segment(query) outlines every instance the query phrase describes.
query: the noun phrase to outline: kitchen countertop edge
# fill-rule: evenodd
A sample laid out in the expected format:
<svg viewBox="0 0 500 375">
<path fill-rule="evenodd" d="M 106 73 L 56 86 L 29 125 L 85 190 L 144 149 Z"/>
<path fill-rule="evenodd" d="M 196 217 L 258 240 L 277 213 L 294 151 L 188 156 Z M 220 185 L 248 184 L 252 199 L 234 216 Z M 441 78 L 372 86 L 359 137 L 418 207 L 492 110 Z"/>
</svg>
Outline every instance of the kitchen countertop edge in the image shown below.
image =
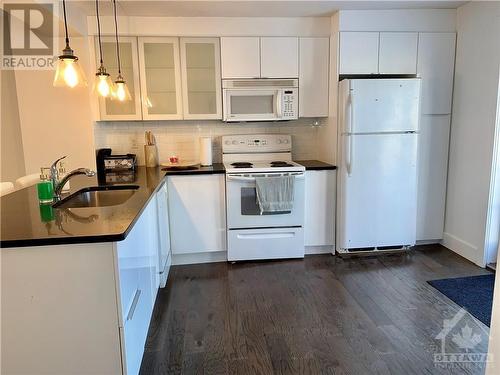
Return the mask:
<svg viewBox="0 0 500 375">
<path fill-rule="evenodd" d="M 198 167 L 192 170 L 183 170 L 167 171 L 163 170 L 159 167 L 154 168 L 157 172 L 159 176 L 156 185 L 150 192 L 148 196 L 136 211 L 129 223 L 123 231 L 119 232 L 91 234 L 87 235 L 81 235 L 53 237 L 25 238 L 0 240 L 0 248 L 4 249 L 13 248 L 64 245 L 76 244 L 116 242 L 125 240 L 128 235 L 142 214 L 146 206 L 150 203 L 151 199 L 158 190 L 164 180 L 170 176 L 191 176 L 213 174 L 224 174 L 225 170 L 223 164 L 219 163 L 214 163 L 214 165 L 209 167 Z M 86 187 L 97 185 L 95 184 L 90 184 L 87 186 L 78 186 L 75 192 Z M 146 171 L 150 168 L 138 167 L 144 171 Z M 147 191 L 146 187 L 142 186 L 143 191 Z"/>
<path fill-rule="evenodd" d="M 336 166 L 319 160 L 295 160 L 296 163 L 303 165 L 306 169 L 307 170 L 336 170 L 337 168 Z"/>
</svg>

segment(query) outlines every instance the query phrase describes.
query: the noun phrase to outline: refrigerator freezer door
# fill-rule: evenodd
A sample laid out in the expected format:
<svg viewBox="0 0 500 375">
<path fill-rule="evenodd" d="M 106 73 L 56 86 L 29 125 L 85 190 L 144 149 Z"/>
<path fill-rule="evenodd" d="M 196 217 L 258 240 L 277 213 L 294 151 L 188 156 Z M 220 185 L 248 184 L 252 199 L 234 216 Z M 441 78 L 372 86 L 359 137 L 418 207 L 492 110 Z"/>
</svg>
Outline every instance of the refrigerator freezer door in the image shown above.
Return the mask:
<svg viewBox="0 0 500 375">
<path fill-rule="evenodd" d="M 358 135 L 352 136 L 350 152 L 351 167 L 349 175 L 344 163 L 339 170 L 339 198 L 338 245 L 340 249 L 407 245 L 415 245 L 416 235 L 416 212 L 417 184 L 416 180 L 417 142 L 418 134 L 379 134 L 377 135 Z M 343 143 L 348 138 L 344 136 Z"/>
<path fill-rule="evenodd" d="M 420 96 L 420 79 L 358 79 L 350 81 L 350 98 L 352 109 L 350 112 L 352 116 L 350 131 L 355 134 L 362 133 L 397 132 L 418 131 L 419 108 Z"/>
</svg>

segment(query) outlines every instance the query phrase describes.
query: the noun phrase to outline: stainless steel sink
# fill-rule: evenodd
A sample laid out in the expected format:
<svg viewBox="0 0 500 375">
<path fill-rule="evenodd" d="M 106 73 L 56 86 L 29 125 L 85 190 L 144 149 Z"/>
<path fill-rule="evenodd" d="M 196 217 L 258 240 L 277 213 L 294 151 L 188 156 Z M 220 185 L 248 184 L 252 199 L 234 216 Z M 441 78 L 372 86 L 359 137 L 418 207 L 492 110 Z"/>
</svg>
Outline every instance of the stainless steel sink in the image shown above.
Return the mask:
<svg viewBox="0 0 500 375">
<path fill-rule="evenodd" d="M 139 187 L 135 185 L 123 185 L 119 186 L 91 187 L 81 190 L 67 197 L 53 205 L 54 208 L 73 208 L 96 207 L 103 207 L 120 205 L 124 203 L 134 195 Z"/>
</svg>

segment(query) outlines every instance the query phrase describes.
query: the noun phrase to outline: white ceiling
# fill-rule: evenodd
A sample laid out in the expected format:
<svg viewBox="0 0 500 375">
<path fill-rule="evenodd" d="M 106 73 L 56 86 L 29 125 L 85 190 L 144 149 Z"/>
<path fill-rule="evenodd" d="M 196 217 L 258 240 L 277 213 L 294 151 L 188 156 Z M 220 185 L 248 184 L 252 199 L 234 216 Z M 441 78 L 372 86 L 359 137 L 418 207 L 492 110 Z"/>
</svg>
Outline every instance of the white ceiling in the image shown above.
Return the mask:
<svg viewBox="0 0 500 375">
<path fill-rule="evenodd" d="M 340 1 L 332 0 L 328 1 L 280 0 L 259 0 L 255 1 L 239 0 L 228 1 L 200 0 L 196 1 L 186 0 L 118 0 L 119 14 L 123 16 L 160 16 L 183 17 L 307 17 L 328 16 L 340 9 L 370 10 L 389 9 L 455 9 L 468 1 L 440 0 L 425 0 L 403 1 L 396 0 L 388 1 L 364 0 Z M 84 1 L 71 1 L 71 6 L 77 6 L 85 15 L 95 15 L 95 2 L 90 0 Z M 111 1 L 105 0 L 100 0 L 100 14 L 107 15 L 112 15 Z"/>
</svg>

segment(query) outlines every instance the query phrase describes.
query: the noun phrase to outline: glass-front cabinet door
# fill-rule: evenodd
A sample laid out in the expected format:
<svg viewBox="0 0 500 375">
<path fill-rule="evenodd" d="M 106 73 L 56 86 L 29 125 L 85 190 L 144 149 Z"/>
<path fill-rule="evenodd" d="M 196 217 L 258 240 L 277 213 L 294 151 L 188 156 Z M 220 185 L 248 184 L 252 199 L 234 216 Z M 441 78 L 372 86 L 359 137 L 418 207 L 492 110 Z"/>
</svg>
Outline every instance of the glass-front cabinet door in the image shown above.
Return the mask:
<svg viewBox="0 0 500 375">
<path fill-rule="evenodd" d="M 179 39 L 166 37 L 138 37 L 140 74 L 142 101 L 142 111 L 144 120 L 178 120 L 183 118 L 182 113 L 182 105 L 179 50 Z"/>
<path fill-rule="evenodd" d="M 220 45 L 219 38 L 202 38 L 180 38 L 182 79 L 182 91 L 184 119 L 222 119 L 220 63 Z"/>
<path fill-rule="evenodd" d="M 139 78 L 139 71 L 137 49 L 137 38 L 133 37 L 120 37 L 119 42 L 121 66 L 122 75 L 124 78 L 131 94 L 131 100 L 125 101 L 120 101 L 109 98 L 99 98 L 100 120 L 142 120 Z M 116 80 L 118 73 L 118 63 L 115 37 L 102 37 L 102 48 L 104 64 L 113 81 Z M 97 37 L 95 38 L 96 48 L 96 67 L 99 67 L 99 49 Z"/>
</svg>

